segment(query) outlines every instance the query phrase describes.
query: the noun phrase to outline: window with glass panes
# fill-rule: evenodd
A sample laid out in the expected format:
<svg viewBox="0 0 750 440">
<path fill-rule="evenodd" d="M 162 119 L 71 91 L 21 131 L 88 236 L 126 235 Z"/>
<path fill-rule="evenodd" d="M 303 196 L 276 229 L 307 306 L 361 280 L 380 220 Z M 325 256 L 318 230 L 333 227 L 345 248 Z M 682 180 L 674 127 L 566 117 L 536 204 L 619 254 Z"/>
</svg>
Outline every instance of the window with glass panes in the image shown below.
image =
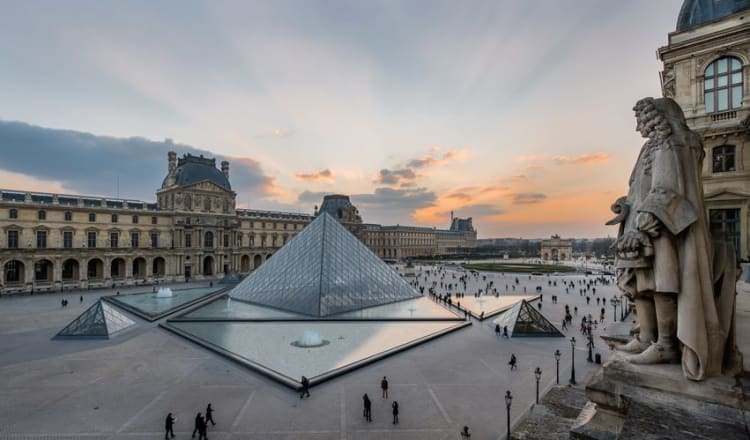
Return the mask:
<svg viewBox="0 0 750 440">
<path fill-rule="evenodd" d="M 734 145 L 723 145 L 712 148 L 712 169 L 714 173 L 729 172 L 736 170 L 735 163 L 735 153 L 736 149 Z"/>
<path fill-rule="evenodd" d="M 37 231 L 36 235 L 37 241 L 37 248 L 42 249 L 46 248 L 47 246 L 47 232 L 45 231 Z"/>
<path fill-rule="evenodd" d="M 18 211 L 15 209 L 10 209 L 9 212 L 9 218 L 12 219 L 17 219 L 18 217 Z"/>
<path fill-rule="evenodd" d="M 192 236 L 190 233 L 186 233 L 185 236 L 185 247 L 187 248 L 191 248 L 192 246 Z"/>
<path fill-rule="evenodd" d="M 133 232 L 132 234 L 131 232 L 131 247 L 134 248 L 138 248 L 139 246 L 139 235 L 137 232 Z"/>
<path fill-rule="evenodd" d="M 97 246 L 97 233 L 95 232 L 88 232 L 87 235 L 87 247 L 90 248 L 96 248 Z"/>
<path fill-rule="evenodd" d="M 64 214 L 64 220 L 67 221 L 72 221 L 72 212 L 68 211 L 67 210 Z"/>
<path fill-rule="evenodd" d="M 742 63 L 738 58 L 732 57 L 725 57 L 712 62 L 706 69 L 704 73 L 704 93 L 705 109 L 706 113 L 721 112 L 740 108 L 742 101 Z"/>
<path fill-rule="evenodd" d="M 119 235 L 117 232 L 111 232 L 110 235 L 110 247 L 112 248 L 116 248 L 118 247 Z"/>
<path fill-rule="evenodd" d="M 734 244 L 737 255 L 740 253 L 740 208 L 734 209 L 713 209 L 709 210 L 709 221 L 711 234 L 715 240 L 724 241 L 729 241 Z"/>
<path fill-rule="evenodd" d="M 39 211 L 38 212 L 38 220 L 46 220 L 46 211 L 41 210 Z"/>
<path fill-rule="evenodd" d="M 19 245 L 19 232 L 15 230 L 11 230 L 7 232 L 7 248 L 12 249 L 17 249 Z"/>
<path fill-rule="evenodd" d="M 158 233 L 156 232 L 152 232 L 150 235 L 150 243 L 151 247 L 155 248 L 158 247 Z"/>
<path fill-rule="evenodd" d="M 94 213 L 89 213 L 89 222 L 95 222 L 96 220 L 96 214 Z"/>
<path fill-rule="evenodd" d="M 71 231 L 63 231 L 63 247 L 66 249 L 71 249 L 73 246 L 73 232 Z"/>
<path fill-rule="evenodd" d="M 118 215 L 116 214 L 112 214 L 111 217 L 111 222 L 113 223 L 117 223 L 118 221 Z"/>
</svg>

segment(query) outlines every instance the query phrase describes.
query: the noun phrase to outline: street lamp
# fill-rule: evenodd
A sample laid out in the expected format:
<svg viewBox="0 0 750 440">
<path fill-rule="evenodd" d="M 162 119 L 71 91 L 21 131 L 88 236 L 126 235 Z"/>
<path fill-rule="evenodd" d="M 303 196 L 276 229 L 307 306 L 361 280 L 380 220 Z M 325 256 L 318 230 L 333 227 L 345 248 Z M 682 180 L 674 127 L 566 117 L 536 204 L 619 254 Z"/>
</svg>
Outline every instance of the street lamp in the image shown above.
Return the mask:
<svg viewBox="0 0 750 440">
<path fill-rule="evenodd" d="M 617 322 L 617 316 L 616 309 L 617 311 L 617 306 L 619 302 L 618 298 L 616 297 L 617 296 L 613 297 L 611 301 L 610 301 L 613 307 L 613 321 L 616 322 Z"/>
<path fill-rule="evenodd" d="M 575 337 L 571 337 L 570 341 L 571 345 L 572 360 L 572 364 L 570 382 L 569 380 L 570 385 L 576 385 L 575 374 L 575 364 L 574 359 L 575 351 L 574 353 L 576 341 Z"/>
<path fill-rule="evenodd" d="M 506 409 L 507 431 L 506 440 L 510 440 L 511 431 L 510 424 L 510 410 L 513 397 L 512 398 L 511 391 L 507 389 L 505 397 Z"/>
<path fill-rule="evenodd" d="M 535 371 L 534 372 L 536 380 L 536 404 L 539 404 L 539 384 L 542 373 L 540 367 L 536 367 Z"/>
<path fill-rule="evenodd" d="M 556 362 L 556 384 L 559 385 L 559 363 L 561 356 L 559 349 L 555 351 L 554 355 Z"/>
<path fill-rule="evenodd" d="M 588 344 L 587 342 L 588 350 L 588 362 L 593 362 L 592 353 L 593 345 L 594 347 L 593 336 L 590 334 L 589 333 L 588 340 Z"/>
</svg>

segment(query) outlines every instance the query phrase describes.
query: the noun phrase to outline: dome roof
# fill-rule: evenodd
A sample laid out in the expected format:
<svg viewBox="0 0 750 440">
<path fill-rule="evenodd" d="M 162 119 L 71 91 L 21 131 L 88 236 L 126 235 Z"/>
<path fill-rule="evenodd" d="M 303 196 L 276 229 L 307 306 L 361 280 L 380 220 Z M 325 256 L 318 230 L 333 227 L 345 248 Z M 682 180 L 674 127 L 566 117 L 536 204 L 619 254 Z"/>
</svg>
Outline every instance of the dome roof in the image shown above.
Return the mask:
<svg viewBox="0 0 750 440">
<path fill-rule="evenodd" d="M 221 171 L 216 168 L 216 160 L 187 154 L 178 160 L 178 164 L 175 171 L 175 184 L 181 187 L 188 186 L 199 182 L 208 180 L 226 189 L 231 191 L 231 186 L 227 177 Z M 168 186 L 168 181 L 169 175 L 164 180 L 162 187 Z"/>
<path fill-rule="evenodd" d="M 676 30 L 680 31 L 707 23 L 712 22 L 739 12 L 750 9 L 750 0 L 685 0 L 681 8 L 677 22 Z"/>
</svg>

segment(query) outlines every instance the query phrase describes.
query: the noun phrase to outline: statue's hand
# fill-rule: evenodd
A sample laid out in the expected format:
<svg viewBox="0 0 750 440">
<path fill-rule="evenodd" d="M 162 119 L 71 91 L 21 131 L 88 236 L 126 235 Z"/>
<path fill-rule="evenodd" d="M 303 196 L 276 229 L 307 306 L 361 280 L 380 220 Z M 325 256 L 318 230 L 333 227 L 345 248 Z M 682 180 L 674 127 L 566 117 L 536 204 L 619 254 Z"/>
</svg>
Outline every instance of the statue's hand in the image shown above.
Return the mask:
<svg viewBox="0 0 750 440">
<path fill-rule="evenodd" d="M 660 222 L 652 213 L 646 212 L 639 212 L 636 218 L 636 226 L 637 230 L 641 231 L 647 234 L 652 237 L 657 237 L 659 234 L 659 230 L 661 226 Z"/>
</svg>

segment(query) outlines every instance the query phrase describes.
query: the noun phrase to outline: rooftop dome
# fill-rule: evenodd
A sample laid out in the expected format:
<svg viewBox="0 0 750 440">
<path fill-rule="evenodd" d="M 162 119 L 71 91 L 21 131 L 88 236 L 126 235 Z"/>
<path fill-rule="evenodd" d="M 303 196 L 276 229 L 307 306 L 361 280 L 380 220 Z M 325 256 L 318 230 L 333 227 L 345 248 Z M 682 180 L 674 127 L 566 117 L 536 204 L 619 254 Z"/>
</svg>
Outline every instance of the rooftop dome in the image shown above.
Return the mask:
<svg viewBox="0 0 750 440">
<path fill-rule="evenodd" d="M 739 12 L 750 9 L 750 0 L 685 0 L 681 8 L 677 22 L 676 30 L 680 31 L 712 22 Z"/>
<path fill-rule="evenodd" d="M 177 166 L 174 172 L 174 183 L 181 187 L 188 186 L 199 182 L 208 180 L 226 189 L 231 191 L 231 186 L 228 179 L 227 174 L 216 168 L 216 159 L 212 159 L 187 154 L 178 160 Z M 170 186 L 168 181 L 170 176 L 168 175 L 164 180 L 162 187 Z M 221 164 L 228 167 L 228 165 Z"/>
</svg>

